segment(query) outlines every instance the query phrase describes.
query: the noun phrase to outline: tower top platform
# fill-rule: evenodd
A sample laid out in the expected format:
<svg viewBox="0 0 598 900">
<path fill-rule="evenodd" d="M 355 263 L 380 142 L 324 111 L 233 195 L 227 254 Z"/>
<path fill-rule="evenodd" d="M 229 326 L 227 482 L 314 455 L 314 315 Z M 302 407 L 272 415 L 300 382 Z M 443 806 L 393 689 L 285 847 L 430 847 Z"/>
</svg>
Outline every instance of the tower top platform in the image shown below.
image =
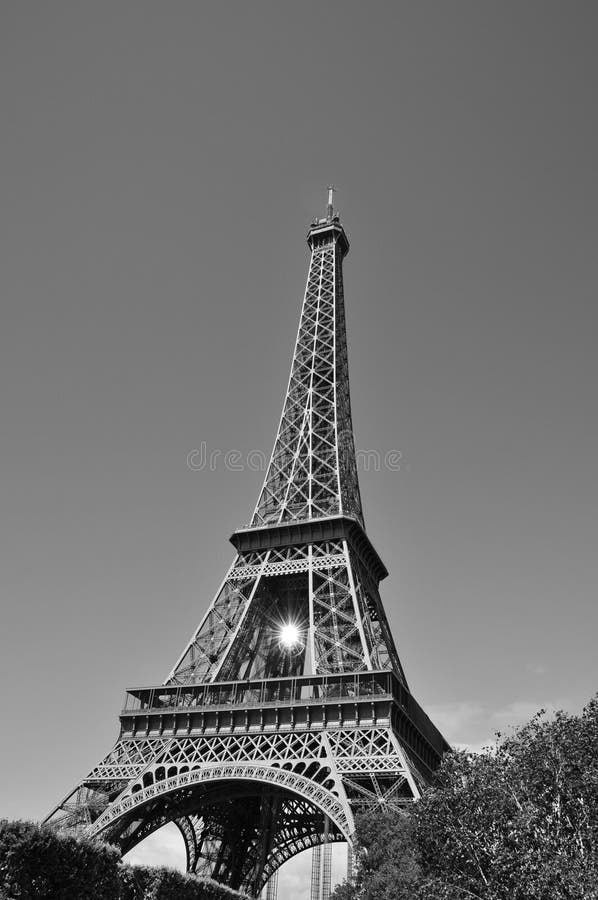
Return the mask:
<svg viewBox="0 0 598 900">
<path fill-rule="evenodd" d="M 307 242 L 311 250 L 322 245 L 328 244 L 334 241 L 337 241 L 343 257 L 347 255 L 350 245 L 346 233 L 338 215 L 334 215 L 331 219 L 325 218 L 315 219 L 311 226 L 307 236 Z"/>
<path fill-rule="evenodd" d="M 314 219 L 307 236 L 307 242 L 312 250 L 316 247 L 328 244 L 332 241 L 338 242 L 339 248 L 344 256 L 348 253 L 350 245 L 343 227 L 341 223 L 339 214 L 334 212 L 333 201 L 333 194 L 336 190 L 332 184 L 328 188 L 328 197 L 327 212 L 325 217 Z"/>
</svg>

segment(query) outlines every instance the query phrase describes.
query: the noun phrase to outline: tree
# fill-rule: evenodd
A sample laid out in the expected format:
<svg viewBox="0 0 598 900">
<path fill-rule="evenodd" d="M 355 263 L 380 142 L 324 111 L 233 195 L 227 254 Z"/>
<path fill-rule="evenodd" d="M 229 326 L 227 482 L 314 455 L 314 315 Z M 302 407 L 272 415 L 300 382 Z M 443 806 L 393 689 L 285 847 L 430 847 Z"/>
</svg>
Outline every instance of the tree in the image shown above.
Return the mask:
<svg viewBox="0 0 598 900">
<path fill-rule="evenodd" d="M 356 898 L 363 900 L 412 900 L 414 888 L 419 884 L 421 877 L 421 868 L 416 857 L 416 849 L 414 841 L 414 824 L 410 816 L 400 810 L 381 808 L 364 812 L 356 818 L 356 875 L 353 883 L 345 883 L 339 886 L 334 893 L 334 900 L 352 900 Z"/>
<path fill-rule="evenodd" d="M 594 698 L 579 717 L 560 712 L 550 721 L 541 712 L 512 736 L 499 736 L 497 745 L 477 755 L 458 751 L 446 756 L 431 787 L 408 814 L 402 813 L 361 816 L 357 824 L 358 870 L 354 883 L 344 885 L 334 900 L 351 900 L 409 896 L 411 900 L 583 900 L 598 900 L 598 698 Z M 411 878 L 411 894 L 403 893 L 402 880 Z M 374 892 L 373 885 L 375 879 L 383 881 Z"/>
</svg>

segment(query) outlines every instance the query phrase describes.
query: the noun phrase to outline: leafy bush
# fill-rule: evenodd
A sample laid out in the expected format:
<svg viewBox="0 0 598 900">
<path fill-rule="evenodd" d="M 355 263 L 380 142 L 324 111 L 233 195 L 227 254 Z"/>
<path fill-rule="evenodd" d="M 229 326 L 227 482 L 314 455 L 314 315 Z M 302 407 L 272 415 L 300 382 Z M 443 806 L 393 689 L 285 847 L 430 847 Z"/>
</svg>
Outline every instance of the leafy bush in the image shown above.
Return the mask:
<svg viewBox="0 0 598 900">
<path fill-rule="evenodd" d="M 126 895 L 120 900 L 240 900 L 243 895 L 215 881 L 184 874 L 168 868 L 134 867 L 123 866 L 123 869 L 128 869 L 127 877 L 133 876 L 137 893 Z"/>
<path fill-rule="evenodd" d="M 120 852 L 114 848 L 90 839 L 84 840 L 74 835 L 66 834 L 57 835 L 51 828 L 37 826 L 30 823 L 0 821 L 0 888 L 9 899 L 62 900 L 112 900 L 119 895 L 119 870 Z"/>
<path fill-rule="evenodd" d="M 212 880 L 199 878 L 165 868 L 132 867 L 122 863 L 119 850 L 97 839 L 90 839 L 81 834 L 57 832 L 48 826 L 39 826 L 32 823 L 0 821 L 0 900 L 243 900 L 244 895 Z"/>
</svg>

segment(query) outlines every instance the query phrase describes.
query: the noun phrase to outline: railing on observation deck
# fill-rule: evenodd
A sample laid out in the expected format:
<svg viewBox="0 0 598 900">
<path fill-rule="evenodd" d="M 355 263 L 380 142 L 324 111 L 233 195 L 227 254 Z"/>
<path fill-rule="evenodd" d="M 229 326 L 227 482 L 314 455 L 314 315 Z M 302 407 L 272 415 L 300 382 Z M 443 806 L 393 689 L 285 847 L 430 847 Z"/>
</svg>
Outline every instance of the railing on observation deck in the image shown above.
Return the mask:
<svg viewBox="0 0 598 900">
<path fill-rule="evenodd" d="M 123 714 L 146 711 L 175 710 L 208 706 L 257 706 L 281 703 L 287 704 L 324 701 L 334 699 L 346 699 L 372 697 L 393 697 L 391 680 L 396 680 L 390 671 L 386 671 L 299 677 L 292 677 L 177 686 L 169 685 L 129 690 L 126 695 Z"/>
<path fill-rule="evenodd" d="M 126 693 L 123 717 L 161 713 L 190 712 L 209 709 L 230 709 L 236 707 L 257 707 L 302 705 L 375 701 L 394 701 L 401 714 L 409 719 L 417 729 L 440 754 L 448 748 L 442 737 L 414 698 L 391 671 L 381 671 L 279 678 L 187 685 L 167 685 L 131 689 Z"/>
</svg>

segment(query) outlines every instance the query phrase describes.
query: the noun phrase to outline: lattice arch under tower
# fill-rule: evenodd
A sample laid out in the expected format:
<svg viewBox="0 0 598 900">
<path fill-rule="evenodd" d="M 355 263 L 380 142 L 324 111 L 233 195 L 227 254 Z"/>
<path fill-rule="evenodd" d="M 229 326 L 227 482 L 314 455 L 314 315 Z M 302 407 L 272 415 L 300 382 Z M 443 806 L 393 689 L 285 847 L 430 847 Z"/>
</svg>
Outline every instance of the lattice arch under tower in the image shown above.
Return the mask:
<svg viewBox="0 0 598 900">
<path fill-rule="evenodd" d="M 254 897 L 274 892 L 279 867 L 300 851 L 315 847 L 312 882 L 320 900 L 326 900 L 331 844 L 352 841 L 355 812 L 366 805 L 412 803 L 426 786 L 448 745 L 410 693 L 380 598 L 379 583 L 388 573 L 366 534 L 357 474 L 349 391 L 342 265 L 350 244 L 330 198 L 326 217 L 315 220 L 309 232 L 310 264 L 289 381 L 272 455 L 250 526 L 236 530 L 231 539 L 237 553 L 214 599 L 164 683 L 127 691 L 117 744 L 47 819 L 60 827 L 81 827 L 115 842 L 126 852 L 162 825 L 175 821 L 184 839 L 189 870 L 209 875 Z"/>
</svg>

